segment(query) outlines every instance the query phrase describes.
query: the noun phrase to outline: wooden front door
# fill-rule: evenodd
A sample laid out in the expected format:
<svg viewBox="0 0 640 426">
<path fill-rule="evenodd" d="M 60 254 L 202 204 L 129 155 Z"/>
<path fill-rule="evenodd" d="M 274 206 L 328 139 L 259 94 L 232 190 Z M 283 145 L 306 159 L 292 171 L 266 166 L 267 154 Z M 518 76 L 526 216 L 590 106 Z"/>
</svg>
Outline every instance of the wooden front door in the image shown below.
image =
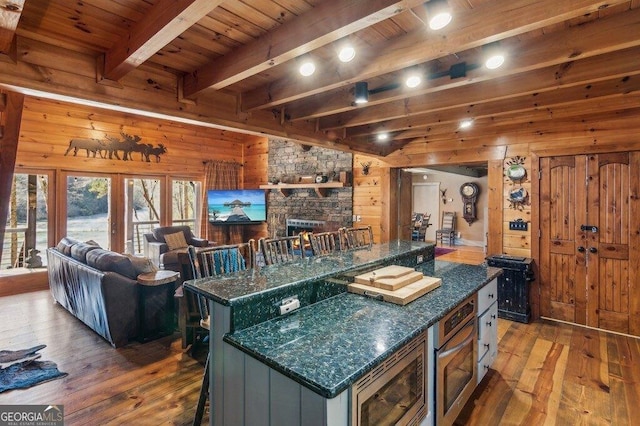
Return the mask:
<svg viewBox="0 0 640 426">
<path fill-rule="evenodd" d="M 541 316 L 634 335 L 640 335 L 640 152 L 626 152 L 545 158 L 541 159 L 540 200 L 540 260 Z"/>
</svg>

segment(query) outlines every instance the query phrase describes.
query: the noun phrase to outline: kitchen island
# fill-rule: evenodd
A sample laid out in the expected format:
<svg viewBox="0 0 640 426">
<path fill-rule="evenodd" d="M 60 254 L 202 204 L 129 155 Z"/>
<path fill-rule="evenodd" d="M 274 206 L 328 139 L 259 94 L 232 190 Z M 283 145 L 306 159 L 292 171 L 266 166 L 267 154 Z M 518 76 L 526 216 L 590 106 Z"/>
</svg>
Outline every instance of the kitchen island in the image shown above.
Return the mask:
<svg viewBox="0 0 640 426">
<path fill-rule="evenodd" d="M 209 298 L 213 325 L 211 332 L 211 364 L 212 424 L 348 424 L 349 388 L 359 378 L 380 364 L 413 338 L 424 332 L 464 299 L 474 294 L 499 274 L 501 269 L 433 261 L 433 245 L 417 242 L 393 241 L 365 249 L 263 268 L 223 277 L 188 281 L 185 286 Z M 415 267 L 426 275 L 442 278 L 442 286 L 405 306 L 396 305 L 346 292 L 346 284 L 354 274 L 391 264 Z M 277 313 L 279 301 L 293 295 L 299 296 L 302 308 L 292 313 L 281 316 Z"/>
</svg>

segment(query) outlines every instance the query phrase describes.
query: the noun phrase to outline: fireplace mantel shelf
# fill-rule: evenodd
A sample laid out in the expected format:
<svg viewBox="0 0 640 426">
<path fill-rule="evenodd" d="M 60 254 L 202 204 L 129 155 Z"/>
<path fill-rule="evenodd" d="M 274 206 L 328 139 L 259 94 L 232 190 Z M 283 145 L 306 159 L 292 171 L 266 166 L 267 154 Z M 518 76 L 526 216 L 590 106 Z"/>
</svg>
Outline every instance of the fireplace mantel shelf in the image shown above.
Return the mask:
<svg viewBox="0 0 640 426">
<path fill-rule="evenodd" d="M 275 190 L 280 192 L 286 197 L 290 196 L 293 190 L 298 189 L 313 189 L 319 197 L 326 197 L 328 189 L 344 188 L 344 182 L 327 182 L 325 183 L 316 183 L 294 184 L 272 184 L 260 185 L 260 189 L 268 189 Z"/>
</svg>

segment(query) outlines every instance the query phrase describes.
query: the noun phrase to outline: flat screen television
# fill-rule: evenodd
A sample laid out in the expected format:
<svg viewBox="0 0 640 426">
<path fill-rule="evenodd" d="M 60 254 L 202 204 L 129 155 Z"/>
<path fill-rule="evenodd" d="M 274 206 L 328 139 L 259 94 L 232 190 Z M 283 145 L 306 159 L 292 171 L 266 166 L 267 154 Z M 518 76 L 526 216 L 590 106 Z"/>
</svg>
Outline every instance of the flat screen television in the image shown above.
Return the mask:
<svg viewBox="0 0 640 426">
<path fill-rule="evenodd" d="M 243 224 L 263 222 L 266 221 L 266 191 L 262 189 L 241 189 L 239 190 L 208 190 L 208 204 L 207 209 L 209 222 L 213 224 Z"/>
</svg>

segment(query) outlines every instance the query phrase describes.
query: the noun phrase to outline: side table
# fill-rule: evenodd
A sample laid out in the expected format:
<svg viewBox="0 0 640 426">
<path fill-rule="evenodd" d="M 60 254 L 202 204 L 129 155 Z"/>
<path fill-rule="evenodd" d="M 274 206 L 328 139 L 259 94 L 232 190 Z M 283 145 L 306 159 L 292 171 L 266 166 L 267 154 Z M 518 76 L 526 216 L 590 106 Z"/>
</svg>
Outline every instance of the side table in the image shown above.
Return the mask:
<svg viewBox="0 0 640 426">
<path fill-rule="evenodd" d="M 166 270 L 158 270 L 158 271 L 146 273 L 138 275 L 137 280 L 140 285 L 139 301 L 140 321 L 139 341 L 143 342 L 171 334 L 173 331 L 174 309 L 173 299 L 175 283 L 179 276 L 178 272 Z M 164 290 L 164 306 L 156 310 L 151 312 L 153 318 L 160 318 L 160 320 L 153 321 L 147 317 L 150 300 L 147 299 L 157 297 L 163 293 L 161 290 Z"/>
</svg>

